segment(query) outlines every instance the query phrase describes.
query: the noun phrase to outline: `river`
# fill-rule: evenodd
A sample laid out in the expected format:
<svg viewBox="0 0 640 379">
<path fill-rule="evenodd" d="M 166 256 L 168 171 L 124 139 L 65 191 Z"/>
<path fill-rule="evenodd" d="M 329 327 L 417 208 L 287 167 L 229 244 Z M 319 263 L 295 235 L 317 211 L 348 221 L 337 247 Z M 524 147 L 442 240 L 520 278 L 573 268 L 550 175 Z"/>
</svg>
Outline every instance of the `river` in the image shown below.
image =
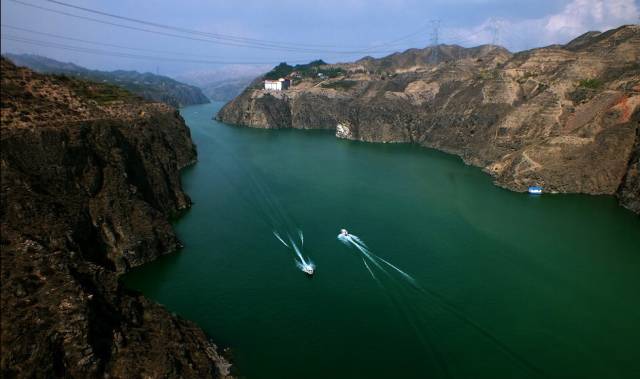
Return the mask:
<svg viewBox="0 0 640 379">
<path fill-rule="evenodd" d="M 329 131 L 265 130 L 232 127 L 211 120 L 221 103 L 182 108 L 182 112 L 198 148 L 199 162 L 183 172 L 183 186 L 194 202 L 193 208 L 174 223 L 185 249 L 131 271 L 123 282 L 202 327 L 219 345 L 231 347 L 237 372 L 248 379 L 263 378 L 640 378 L 640 217 L 618 206 L 612 196 L 554 195 L 531 196 L 494 187 L 490 177 L 453 156 L 414 146 L 394 144 L 370 144 L 336 139 Z M 272 235 L 275 228 L 287 243 L 302 245 L 297 230 L 304 234 L 303 256 L 315 262 L 316 273 L 311 279 L 296 267 L 294 252 Z M 368 255 L 335 237 L 343 227 L 366 242 Z"/>
</svg>

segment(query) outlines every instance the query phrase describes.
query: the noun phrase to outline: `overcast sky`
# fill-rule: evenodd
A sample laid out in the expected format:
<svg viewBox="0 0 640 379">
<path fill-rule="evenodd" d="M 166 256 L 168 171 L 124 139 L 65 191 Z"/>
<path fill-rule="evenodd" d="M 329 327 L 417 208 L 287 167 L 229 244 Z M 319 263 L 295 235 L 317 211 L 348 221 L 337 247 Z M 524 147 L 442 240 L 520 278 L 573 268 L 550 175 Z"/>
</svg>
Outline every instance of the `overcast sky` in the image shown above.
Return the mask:
<svg viewBox="0 0 640 379">
<path fill-rule="evenodd" d="M 128 29 L 30 7 L 11 0 L 2 0 L 2 52 L 35 53 L 97 69 L 131 69 L 177 75 L 187 72 L 218 69 L 222 66 L 211 62 L 252 63 L 298 62 L 319 58 L 332 62 L 353 60 L 365 55 L 379 56 L 411 47 L 426 47 L 434 40 L 434 20 L 441 20 L 438 38 L 439 43 L 456 43 L 467 46 L 496 42 L 514 51 L 556 43 L 563 43 L 589 30 L 604 30 L 625 24 L 638 23 L 640 5 L 635 0 L 536 0 L 528 1 L 506 0 L 324 0 L 320 1 L 288 0 L 275 1 L 255 0 L 174 0 L 154 1 L 132 0 L 59 0 L 66 3 L 150 22 L 211 33 L 225 34 L 224 45 L 212 40 L 210 35 L 189 34 L 95 14 L 43 0 L 17 0 L 58 11 L 159 32 L 209 40 L 199 41 Z M 181 62 L 114 56 L 112 52 L 175 59 L 204 60 L 208 63 Z M 99 50 L 109 55 L 98 55 L 78 48 Z M 9 28 L 10 26 L 23 28 L 30 31 Z M 253 40 L 230 40 L 237 37 Z M 70 41 L 59 36 L 76 38 Z M 126 46 L 130 49 L 108 45 Z"/>
</svg>

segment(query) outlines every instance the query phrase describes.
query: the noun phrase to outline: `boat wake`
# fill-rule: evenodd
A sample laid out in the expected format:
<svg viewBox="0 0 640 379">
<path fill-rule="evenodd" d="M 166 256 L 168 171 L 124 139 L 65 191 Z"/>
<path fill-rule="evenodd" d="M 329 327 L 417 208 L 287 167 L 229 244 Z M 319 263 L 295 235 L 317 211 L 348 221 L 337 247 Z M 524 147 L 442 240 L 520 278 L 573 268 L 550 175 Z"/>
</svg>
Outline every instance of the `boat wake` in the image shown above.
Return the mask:
<svg viewBox="0 0 640 379">
<path fill-rule="evenodd" d="M 348 233 L 344 228 L 338 236 L 338 238 L 342 243 L 359 251 L 363 256 L 363 261 L 366 267 L 371 271 L 365 258 L 381 270 L 386 272 L 382 265 L 383 264 L 391 268 L 401 275 L 407 280 L 413 284 L 416 283 L 414 278 L 404 271 L 400 269 L 383 258 L 380 257 L 371 252 L 365 243 L 357 236 Z"/>
<path fill-rule="evenodd" d="M 450 374 L 445 357 L 429 335 L 435 335 L 439 332 L 433 327 L 434 320 L 428 319 L 434 312 L 433 306 L 452 315 L 457 319 L 484 337 L 511 359 L 536 374 L 544 376 L 541 370 L 532 364 L 525 358 L 504 343 L 492 333 L 468 316 L 463 311 L 441 294 L 420 284 L 409 274 L 387 260 L 373 253 L 361 238 L 343 229 L 337 237 L 339 241 L 348 247 L 360 253 L 365 267 L 373 279 L 388 298 L 400 312 L 421 342 L 432 354 L 433 363 L 440 368 L 441 376 L 448 378 Z"/>
<path fill-rule="evenodd" d="M 302 231 L 298 230 L 298 235 L 300 243 L 300 247 L 299 248 L 294 239 L 289 235 L 286 236 L 290 243 L 285 242 L 283 238 L 278 232 L 274 230 L 273 235 L 286 247 L 293 250 L 295 254 L 296 265 L 300 270 L 309 275 L 313 275 L 315 272 L 315 264 L 311 261 L 309 257 L 305 258 L 302 254 L 301 250 L 304 245 L 304 236 Z"/>
<path fill-rule="evenodd" d="M 260 220 L 264 222 L 279 242 L 294 252 L 295 265 L 302 271 L 308 275 L 313 275 L 315 271 L 315 265 L 308 257 L 304 257 L 302 252 L 304 243 L 304 236 L 298 225 L 292 218 L 279 200 L 277 194 L 270 188 L 268 180 L 261 174 L 259 169 L 247 161 L 238 159 L 233 151 L 218 142 L 212 137 L 218 148 L 224 151 L 228 159 L 224 163 L 219 165 L 219 172 L 225 176 L 229 185 L 234 188 L 234 193 L 244 201 L 258 216 Z"/>
</svg>

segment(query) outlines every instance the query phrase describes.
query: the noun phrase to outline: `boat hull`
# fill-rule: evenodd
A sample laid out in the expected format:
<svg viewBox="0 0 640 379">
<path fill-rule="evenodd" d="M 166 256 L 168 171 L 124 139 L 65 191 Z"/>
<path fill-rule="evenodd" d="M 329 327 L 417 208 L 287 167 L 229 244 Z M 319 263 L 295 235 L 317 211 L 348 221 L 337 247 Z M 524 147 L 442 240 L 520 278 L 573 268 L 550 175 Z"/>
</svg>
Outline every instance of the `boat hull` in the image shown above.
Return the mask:
<svg viewBox="0 0 640 379">
<path fill-rule="evenodd" d="M 528 191 L 529 194 L 540 195 L 542 194 L 542 188 L 540 187 L 530 187 L 529 186 Z"/>
</svg>

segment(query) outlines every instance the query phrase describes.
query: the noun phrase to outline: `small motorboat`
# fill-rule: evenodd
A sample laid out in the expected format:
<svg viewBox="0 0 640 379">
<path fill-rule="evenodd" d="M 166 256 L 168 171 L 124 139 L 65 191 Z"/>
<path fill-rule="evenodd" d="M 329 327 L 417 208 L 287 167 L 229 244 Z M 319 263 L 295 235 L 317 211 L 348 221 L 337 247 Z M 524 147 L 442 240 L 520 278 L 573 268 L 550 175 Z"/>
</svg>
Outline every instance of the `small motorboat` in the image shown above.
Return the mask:
<svg viewBox="0 0 640 379">
<path fill-rule="evenodd" d="M 532 186 L 528 187 L 528 193 L 531 194 L 539 195 L 542 194 L 542 187 L 538 186 Z"/>
<path fill-rule="evenodd" d="M 343 236 L 349 236 L 349 234 L 347 230 L 343 228 L 342 230 L 341 228 L 340 235 Z"/>
<path fill-rule="evenodd" d="M 303 265 L 302 267 L 302 271 L 306 274 L 310 276 L 314 276 L 313 275 L 315 271 L 315 268 L 311 265 Z"/>
</svg>

